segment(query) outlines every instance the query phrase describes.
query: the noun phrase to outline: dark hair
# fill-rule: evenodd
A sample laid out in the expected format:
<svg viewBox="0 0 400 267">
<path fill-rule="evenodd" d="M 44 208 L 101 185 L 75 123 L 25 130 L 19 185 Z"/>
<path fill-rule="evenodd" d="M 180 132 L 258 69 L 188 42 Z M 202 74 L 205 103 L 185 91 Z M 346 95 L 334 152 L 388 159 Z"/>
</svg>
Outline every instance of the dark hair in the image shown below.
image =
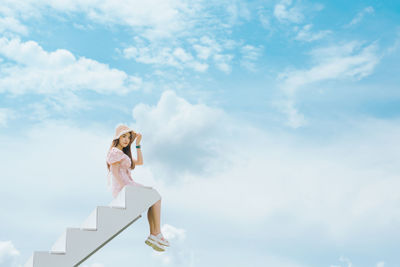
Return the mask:
<svg viewBox="0 0 400 267">
<path fill-rule="evenodd" d="M 131 146 L 131 145 L 136 137 L 136 134 L 131 132 L 130 133 L 130 142 L 127 146 L 122 149 L 123 153 L 124 153 L 130 158 L 131 162 L 131 166 L 130 167 L 132 171 L 135 167 L 135 164 L 132 159 Z M 119 143 L 119 139 L 116 139 L 112 141 L 112 144 L 109 150 L 109 151 L 114 147 L 116 147 Z M 110 170 L 110 165 L 107 161 L 106 163 L 107 165 L 107 169 Z"/>
</svg>

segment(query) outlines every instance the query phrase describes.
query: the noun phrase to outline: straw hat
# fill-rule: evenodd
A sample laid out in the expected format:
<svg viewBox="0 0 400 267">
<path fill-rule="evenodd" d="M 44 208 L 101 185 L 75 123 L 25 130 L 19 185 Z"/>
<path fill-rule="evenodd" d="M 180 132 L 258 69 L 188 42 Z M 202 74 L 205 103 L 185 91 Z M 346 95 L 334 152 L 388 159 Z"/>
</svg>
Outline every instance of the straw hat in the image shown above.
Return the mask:
<svg viewBox="0 0 400 267">
<path fill-rule="evenodd" d="M 132 141 L 136 138 L 136 134 L 134 130 L 131 129 L 127 126 L 123 124 L 119 124 L 116 128 L 115 133 L 113 140 L 119 139 L 121 135 L 122 135 L 126 133 L 130 132 L 132 137 Z"/>
</svg>

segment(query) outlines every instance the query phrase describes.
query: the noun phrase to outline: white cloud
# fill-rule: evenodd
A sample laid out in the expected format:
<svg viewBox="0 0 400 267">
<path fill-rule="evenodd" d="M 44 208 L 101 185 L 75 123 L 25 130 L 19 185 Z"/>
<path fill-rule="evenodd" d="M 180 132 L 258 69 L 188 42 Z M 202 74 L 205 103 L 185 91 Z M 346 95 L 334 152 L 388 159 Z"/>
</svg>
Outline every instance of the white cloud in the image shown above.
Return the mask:
<svg viewBox="0 0 400 267">
<path fill-rule="evenodd" d="M 168 224 L 164 224 L 162 227 L 162 232 L 165 237 L 166 238 L 172 241 L 184 241 L 186 237 L 186 231 L 183 229 L 177 228 L 173 226 Z"/>
<path fill-rule="evenodd" d="M 8 32 L 8 31 L 24 35 L 26 35 L 28 34 L 28 30 L 26 26 L 22 25 L 18 20 L 12 17 L 0 17 L 0 33 Z M 1 11 L 0 13 L 1 15 Z"/>
<path fill-rule="evenodd" d="M 0 241 L 0 267 L 16 267 L 16 260 L 20 253 L 14 246 L 14 244 L 10 241 Z"/>
<path fill-rule="evenodd" d="M 16 116 L 15 112 L 11 109 L 7 108 L 0 108 L 0 127 L 7 127 L 8 121 L 16 117 Z"/>
<path fill-rule="evenodd" d="M 210 47 L 205 46 L 197 44 L 196 43 L 193 47 L 197 53 L 197 57 L 200 59 L 207 60 L 210 56 L 213 51 L 214 50 Z"/>
<path fill-rule="evenodd" d="M 66 90 L 71 92 L 79 90 L 92 90 L 98 93 L 107 94 L 107 93 L 124 94 L 139 89 L 141 82 L 141 78 L 128 75 L 124 72 L 119 70 L 110 68 L 108 65 L 83 57 L 77 58 L 67 50 L 59 49 L 53 52 L 46 52 L 40 45 L 33 41 L 22 42 L 18 39 L 8 39 L 4 37 L 0 39 L 0 55 L 8 61 L 1 64 L 0 92 L 7 92 L 18 95 L 30 92 L 38 94 L 54 94 Z"/>
<path fill-rule="evenodd" d="M 182 98 L 177 96 L 173 91 L 165 91 L 156 106 L 151 106 L 144 104 L 137 105 L 133 110 L 133 118 L 135 119 L 137 128 L 142 130 L 147 136 L 146 142 L 153 144 L 148 149 L 146 153 L 152 159 L 152 163 L 159 168 L 154 168 L 156 175 L 172 182 L 179 179 L 183 172 L 206 173 L 211 165 L 204 167 L 204 160 L 216 153 L 218 148 L 212 145 L 218 140 L 214 140 L 216 133 L 224 131 L 219 122 L 229 120 L 221 110 L 211 108 L 203 104 L 191 104 Z M 181 154 L 178 158 L 169 156 L 177 153 Z M 192 147 L 189 151 L 187 148 L 187 143 Z M 177 169 L 178 164 L 181 168 Z M 157 127 L 157 131 L 153 130 Z"/>
<path fill-rule="evenodd" d="M 373 7 L 369 6 L 365 8 L 354 17 L 350 23 L 345 26 L 348 27 L 349 27 L 359 23 L 360 22 L 361 22 L 365 15 L 374 13 L 375 11 Z"/>
<path fill-rule="evenodd" d="M 204 36 L 198 39 L 192 38 L 189 42 L 191 45 L 192 51 L 179 46 L 175 47 L 172 47 L 168 44 L 163 44 L 155 42 L 151 43 L 137 37 L 134 40 L 134 46 L 127 47 L 123 51 L 124 56 L 129 59 L 133 59 L 138 62 L 146 64 L 153 64 L 157 66 L 167 66 L 174 67 L 181 70 L 187 68 L 200 72 L 204 72 L 208 69 L 209 65 L 213 64 L 220 70 L 226 73 L 230 73 L 232 68 L 231 62 L 234 57 L 233 55 L 224 53 L 224 51 L 236 49 L 237 45 L 233 40 L 223 40 L 219 42 L 207 36 Z"/>
<path fill-rule="evenodd" d="M 299 31 L 298 29 L 295 39 L 301 41 L 310 42 L 322 39 L 333 32 L 329 31 L 331 30 L 325 30 L 316 32 L 312 32 L 311 29 L 313 25 L 312 24 L 308 24 L 302 27 Z"/>
<path fill-rule="evenodd" d="M 41 0 L 36 1 L 30 0 L 6 0 L 3 4 L 3 13 L 7 14 L 16 18 L 20 17 L 25 18 L 43 16 L 48 9 L 53 12 L 68 13 L 77 13 L 84 14 L 90 19 L 95 22 L 108 25 L 110 24 L 125 25 L 134 28 L 142 34 L 150 38 L 170 36 L 174 33 L 184 28 L 190 24 L 190 17 L 195 10 L 195 6 L 189 6 L 186 1 L 174 0 L 152 0 L 148 1 L 132 0 L 115 0 L 95 1 L 91 0 L 69 1 L 63 1 Z"/>
<path fill-rule="evenodd" d="M 299 7 L 297 6 L 292 6 L 292 0 L 282 0 L 277 4 L 275 5 L 274 10 L 274 15 L 279 21 L 284 22 L 300 23 L 303 21 L 304 17 Z"/>
<path fill-rule="evenodd" d="M 185 62 L 193 60 L 193 56 L 185 51 L 183 48 L 179 47 L 173 51 L 173 55 L 178 59 L 183 62 Z"/>
<path fill-rule="evenodd" d="M 288 99 L 281 101 L 277 101 L 273 103 L 273 106 L 278 109 L 282 111 L 281 112 L 287 116 L 287 120 L 285 124 L 292 128 L 297 128 L 302 127 L 307 125 L 308 123 L 304 115 L 300 113 L 298 109 L 295 107 L 295 103 L 293 99 L 292 98 L 288 98 Z"/>
<path fill-rule="evenodd" d="M 218 42 L 214 39 L 213 39 L 208 36 L 202 36 L 193 46 L 196 51 L 199 58 L 205 59 L 212 58 L 217 68 L 222 71 L 226 73 L 230 73 L 232 68 L 231 62 L 234 57 L 232 54 L 225 54 L 224 51 L 229 50 L 236 48 L 238 44 L 232 40 L 221 40 Z"/>
<path fill-rule="evenodd" d="M 138 62 L 146 64 L 154 64 L 160 66 L 169 66 L 174 67 L 180 69 L 187 67 L 194 70 L 200 72 L 205 72 L 208 68 L 208 64 L 195 60 L 191 53 L 180 47 L 173 49 L 169 47 L 164 47 L 156 45 L 146 44 L 143 41 L 136 38 L 136 45 L 124 49 L 123 52 L 124 56 L 129 59 L 133 59 Z"/>
<path fill-rule="evenodd" d="M 213 56 L 213 58 L 218 69 L 228 74 L 230 73 L 232 69 L 231 64 L 230 64 L 233 58 L 233 55 L 225 54 L 217 54 Z"/>
<path fill-rule="evenodd" d="M 227 1 L 227 5 L 225 8 L 227 11 L 229 19 L 229 20 L 228 24 L 233 25 L 236 23 L 242 18 L 248 21 L 249 20 L 251 19 L 251 12 L 248 7 L 247 3 L 243 1 Z"/>
<path fill-rule="evenodd" d="M 314 49 L 310 53 L 314 64 L 311 68 L 303 70 L 293 70 L 282 73 L 278 76 L 281 81 L 281 89 L 288 97 L 292 102 L 295 95 L 300 89 L 322 81 L 335 79 L 340 80 L 346 79 L 359 80 L 371 74 L 378 63 L 380 59 L 377 50 L 378 48 L 375 42 L 368 45 L 355 41 L 347 43 Z M 299 120 L 295 118 L 291 118 L 291 114 L 295 114 L 296 118 L 298 113 L 292 104 L 289 105 L 285 104 L 282 107 L 282 111 L 287 114 L 290 120 Z"/>
<path fill-rule="evenodd" d="M 161 253 L 153 252 L 152 256 L 161 261 L 163 265 L 170 266 L 194 266 L 194 251 L 188 247 L 188 244 L 186 244 L 186 231 L 183 229 L 177 228 L 173 226 L 168 224 L 164 224 L 161 230 L 165 238 L 169 240 L 171 247 L 167 248 L 165 252 Z"/>
<path fill-rule="evenodd" d="M 257 47 L 250 45 L 246 45 L 241 48 L 241 50 L 242 58 L 240 64 L 247 69 L 251 71 L 257 71 L 256 62 L 261 56 L 262 54 L 263 47 L 261 46 Z"/>
<path fill-rule="evenodd" d="M 250 20 L 251 14 L 246 3 L 238 2 L 222 2 L 218 4 L 221 10 L 227 14 L 226 16 L 217 15 L 212 12 L 209 4 L 200 3 L 195 1 L 177 0 L 153 0 L 144 2 L 138 0 L 118 1 L 108 0 L 100 2 L 96 0 L 70 1 L 30 0 L 26 1 L 18 0 L 13 1 L 7 0 L 4 4 L 2 12 L 15 21 L 34 17 L 39 18 L 50 13 L 69 14 L 83 14 L 93 22 L 107 25 L 121 25 L 129 27 L 136 37 L 149 42 L 144 45 L 139 42 L 127 47 L 123 51 L 124 56 L 145 64 L 155 64 L 159 66 L 170 66 L 180 69 L 188 68 L 197 72 L 205 72 L 211 64 L 215 64 L 216 68 L 226 73 L 230 73 L 232 68 L 230 61 L 233 55 L 225 50 L 233 48 L 226 44 L 220 44 L 225 41 L 219 37 L 220 33 L 215 34 L 215 25 L 219 25 L 221 31 L 230 34 L 229 28 L 239 20 L 243 19 Z M 204 34 L 215 35 L 222 49 L 212 50 L 216 47 L 210 47 L 199 42 L 192 47 L 186 42 L 196 36 L 200 36 Z M 82 28 L 87 26 L 74 23 L 74 27 Z M 207 58 L 213 58 L 212 62 L 208 62 Z"/>
</svg>

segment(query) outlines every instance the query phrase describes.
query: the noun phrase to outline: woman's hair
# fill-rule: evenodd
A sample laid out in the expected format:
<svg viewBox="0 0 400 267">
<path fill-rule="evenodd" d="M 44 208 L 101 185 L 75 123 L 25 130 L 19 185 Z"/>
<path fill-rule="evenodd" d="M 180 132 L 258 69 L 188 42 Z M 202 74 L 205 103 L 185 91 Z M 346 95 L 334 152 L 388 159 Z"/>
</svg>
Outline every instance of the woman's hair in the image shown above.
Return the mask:
<svg viewBox="0 0 400 267">
<path fill-rule="evenodd" d="M 131 162 L 131 166 L 130 167 L 132 171 L 135 167 L 135 164 L 132 159 L 131 146 L 131 145 L 136 137 L 136 134 L 132 134 L 132 132 L 130 132 L 130 141 L 129 145 L 125 147 L 122 149 L 123 153 L 124 153 L 130 158 Z M 110 148 L 109 151 L 114 147 L 116 147 L 119 143 L 119 139 L 114 139 L 116 140 L 113 140 Z M 110 165 L 107 161 L 106 163 L 107 165 L 107 169 L 110 170 Z"/>
</svg>

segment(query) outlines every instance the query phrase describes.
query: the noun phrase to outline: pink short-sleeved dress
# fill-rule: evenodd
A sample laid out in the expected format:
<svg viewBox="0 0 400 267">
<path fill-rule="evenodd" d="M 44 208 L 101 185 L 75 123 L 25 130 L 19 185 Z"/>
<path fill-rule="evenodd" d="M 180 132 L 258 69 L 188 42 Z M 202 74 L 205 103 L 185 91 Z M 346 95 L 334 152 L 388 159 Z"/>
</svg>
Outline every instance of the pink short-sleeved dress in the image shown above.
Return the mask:
<svg viewBox="0 0 400 267">
<path fill-rule="evenodd" d="M 114 198 L 115 198 L 125 185 L 134 185 L 143 186 L 142 184 L 134 182 L 131 176 L 131 171 L 130 167 L 131 165 L 131 161 L 129 157 L 121 150 L 116 147 L 112 147 L 108 153 L 107 156 L 107 161 L 111 166 L 110 167 L 110 171 L 109 175 L 113 176 L 112 177 L 112 194 Z M 115 167 L 111 164 L 117 163 L 115 162 L 120 162 L 119 172 L 120 178 L 121 178 L 124 185 L 121 185 L 116 179 L 112 173 L 113 169 L 111 168 Z"/>
</svg>

